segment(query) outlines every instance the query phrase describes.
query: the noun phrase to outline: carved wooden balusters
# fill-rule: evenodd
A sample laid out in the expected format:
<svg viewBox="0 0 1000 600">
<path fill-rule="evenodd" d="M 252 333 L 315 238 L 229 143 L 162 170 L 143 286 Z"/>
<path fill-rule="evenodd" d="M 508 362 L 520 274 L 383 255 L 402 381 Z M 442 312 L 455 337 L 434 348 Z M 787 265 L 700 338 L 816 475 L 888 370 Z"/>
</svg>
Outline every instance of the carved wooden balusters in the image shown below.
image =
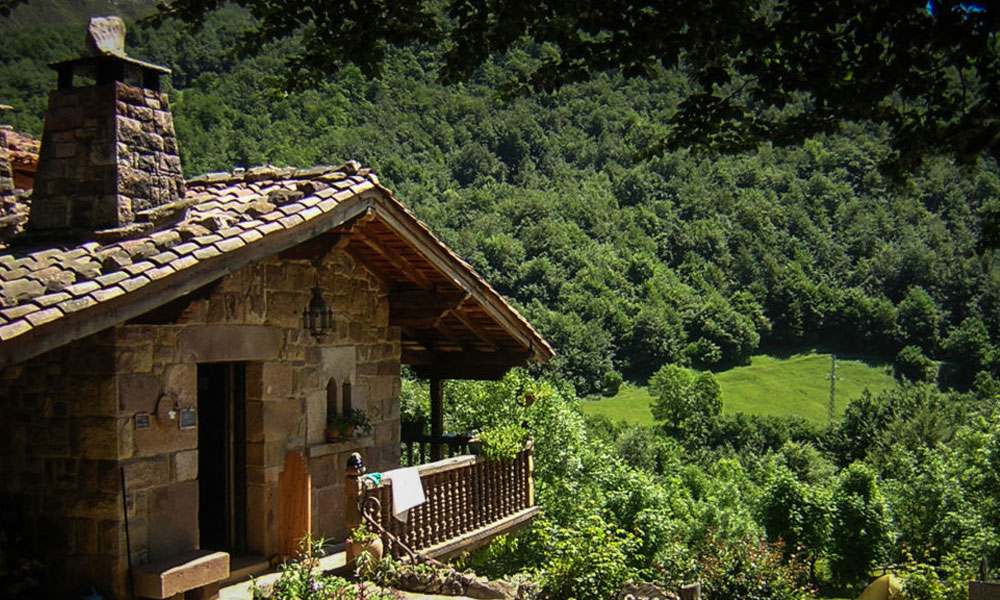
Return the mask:
<svg viewBox="0 0 1000 600">
<path fill-rule="evenodd" d="M 532 462 L 530 447 L 509 461 L 487 461 L 478 457 L 464 456 L 453 459 L 454 465 L 445 461 L 419 466 L 426 502 L 410 510 L 406 524 L 392 517 L 392 503 L 391 480 L 360 493 L 377 497 L 383 508 L 377 519 L 384 529 L 391 533 L 413 550 L 420 550 L 444 543 L 481 528 L 489 526 L 533 505 Z M 397 547 L 391 547 L 393 554 L 398 556 L 403 552 Z"/>
</svg>

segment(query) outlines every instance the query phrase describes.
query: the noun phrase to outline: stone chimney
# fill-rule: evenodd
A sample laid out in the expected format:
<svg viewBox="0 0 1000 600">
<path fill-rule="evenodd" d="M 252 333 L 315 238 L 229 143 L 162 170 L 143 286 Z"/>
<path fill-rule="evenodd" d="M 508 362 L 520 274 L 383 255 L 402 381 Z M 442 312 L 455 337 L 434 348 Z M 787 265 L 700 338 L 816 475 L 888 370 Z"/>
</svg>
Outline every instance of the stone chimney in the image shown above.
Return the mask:
<svg viewBox="0 0 1000 600">
<path fill-rule="evenodd" d="M 9 131 L 9 127 L 4 125 L 0 125 L 0 198 L 13 195 L 14 191 L 13 173 L 7 146 L 7 131 Z"/>
<path fill-rule="evenodd" d="M 124 23 L 117 17 L 92 19 L 88 32 L 87 56 L 50 65 L 58 74 L 58 87 L 50 94 L 27 229 L 31 234 L 83 236 L 150 228 L 153 223 L 182 208 L 185 186 L 167 95 L 159 90 L 161 77 L 170 73 L 168 69 L 127 57 L 124 50 Z"/>
<path fill-rule="evenodd" d="M 14 191 L 13 171 L 11 165 L 8 147 L 7 134 L 10 129 L 8 125 L 0 125 L 0 198 L 13 195 Z M 11 110 L 10 106 L 0 104 L 0 111 Z"/>
</svg>

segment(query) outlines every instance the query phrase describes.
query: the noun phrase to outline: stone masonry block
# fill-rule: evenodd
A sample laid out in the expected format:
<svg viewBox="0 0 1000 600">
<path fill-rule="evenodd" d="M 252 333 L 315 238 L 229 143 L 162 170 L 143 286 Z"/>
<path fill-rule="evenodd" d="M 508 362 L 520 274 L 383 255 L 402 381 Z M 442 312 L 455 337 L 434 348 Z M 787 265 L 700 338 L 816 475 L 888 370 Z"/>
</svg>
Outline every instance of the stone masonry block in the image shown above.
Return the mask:
<svg viewBox="0 0 1000 600">
<path fill-rule="evenodd" d="M 122 347 L 118 349 L 116 357 L 116 371 L 119 373 L 147 373 L 152 370 L 153 354 L 153 345 L 149 343 L 143 345 L 128 347 Z"/>
<path fill-rule="evenodd" d="M 98 522 L 90 519 L 73 519 L 74 545 L 74 551 L 78 554 L 97 554 L 99 545 L 98 538 Z"/>
<path fill-rule="evenodd" d="M 130 461 L 124 465 L 126 485 L 126 490 L 133 491 L 163 485 L 170 480 L 170 470 L 168 461 L 166 456 L 158 456 L 156 457 Z"/>
<path fill-rule="evenodd" d="M 248 529 L 248 544 L 249 550 L 257 554 L 268 556 L 276 552 L 277 544 L 277 533 L 276 526 L 273 522 L 277 521 L 278 502 L 277 485 L 261 484 L 249 484 L 247 491 L 247 505 L 248 521 L 259 525 Z M 268 526 L 269 519 L 272 523 Z"/>
<path fill-rule="evenodd" d="M 308 394 L 306 399 L 307 409 L 307 430 L 306 437 L 308 445 L 319 444 L 325 442 L 325 433 L 327 416 L 326 395 L 323 391 L 315 391 Z"/>
<path fill-rule="evenodd" d="M 275 362 L 266 362 L 263 366 L 262 374 L 263 384 L 263 399 L 268 400 L 283 399 L 289 396 L 292 392 L 292 382 L 293 378 L 291 366 L 285 363 Z"/>
<path fill-rule="evenodd" d="M 198 475 L 198 450 L 187 450 L 178 452 L 173 455 L 173 479 L 176 481 L 183 481 L 196 479 Z"/>
<path fill-rule="evenodd" d="M 347 536 L 344 505 L 345 499 L 343 485 L 313 489 L 313 535 L 324 537 L 336 541 L 343 541 Z"/>
<path fill-rule="evenodd" d="M 114 520 L 106 520 L 99 523 L 99 550 L 101 554 L 109 556 L 116 556 L 123 552 L 125 545 L 125 537 L 124 526 L 122 522 Z"/>
<path fill-rule="evenodd" d="M 118 387 L 118 407 L 123 415 L 133 415 L 138 412 L 150 412 L 154 410 L 157 399 L 160 393 L 160 378 L 150 373 L 120 375 L 117 379 Z"/>
<path fill-rule="evenodd" d="M 149 512 L 150 530 L 149 558 L 154 561 L 161 560 L 198 547 L 198 490 L 197 481 L 192 480 L 163 486 L 150 491 L 150 508 Z"/>
<path fill-rule="evenodd" d="M 399 421 L 393 421 L 374 424 L 374 440 L 376 445 L 390 444 L 399 442 Z"/>
<path fill-rule="evenodd" d="M 117 460 L 118 456 L 118 431 L 116 418 L 101 418 L 90 417 L 73 419 L 70 432 L 75 455 L 82 458 L 105 459 Z"/>
<path fill-rule="evenodd" d="M 337 453 L 314 457 L 310 457 L 308 463 L 308 470 L 312 477 L 312 484 L 314 488 L 320 488 L 343 483 L 345 466 L 348 454 L 343 453 Z"/>
<path fill-rule="evenodd" d="M 275 327 L 228 325 L 205 325 L 197 327 L 186 327 L 178 337 L 179 357 L 182 362 L 196 362 L 252 360 L 272 360 L 278 357 L 283 345 L 283 331 Z"/>
<path fill-rule="evenodd" d="M 150 420 L 150 426 L 144 429 L 134 430 L 135 420 L 129 420 L 129 428 L 135 447 L 135 456 L 140 457 L 168 454 L 185 450 L 194 450 L 197 446 L 197 429 L 180 430 L 177 421 L 159 417 L 153 415 Z"/>
<path fill-rule="evenodd" d="M 248 442 L 264 442 L 264 402 L 248 399 L 246 403 L 246 433 Z"/>
<path fill-rule="evenodd" d="M 182 364 L 173 364 L 165 367 L 163 376 L 164 384 L 164 390 L 174 396 L 180 404 L 184 406 L 193 405 L 197 399 L 197 365 L 193 363 L 184 363 Z"/>
<path fill-rule="evenodd" d="M 303 288 L 302 292 L 268 291 L 266 295 L 267 311 L 267 322 L 284 328 L 300 328 L 302 323 L 302 310 L 308 305 L 309 299 L 308 288 Z"/>
</svg>

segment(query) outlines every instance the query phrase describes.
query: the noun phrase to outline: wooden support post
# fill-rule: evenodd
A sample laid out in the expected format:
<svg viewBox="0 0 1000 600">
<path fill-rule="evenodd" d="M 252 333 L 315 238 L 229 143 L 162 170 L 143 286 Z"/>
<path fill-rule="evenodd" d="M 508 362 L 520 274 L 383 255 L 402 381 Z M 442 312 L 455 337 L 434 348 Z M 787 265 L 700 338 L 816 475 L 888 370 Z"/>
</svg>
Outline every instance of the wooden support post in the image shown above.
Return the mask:
<svg viewBox="0 0 1000 600">
<path fill-rule="evenodd" d="M 442 439 L 443 435 L 443 379 L 433 376 L 430 380 L 431 425 L 431 461 L 440 461 L 443 457 Z"/>
</svg>

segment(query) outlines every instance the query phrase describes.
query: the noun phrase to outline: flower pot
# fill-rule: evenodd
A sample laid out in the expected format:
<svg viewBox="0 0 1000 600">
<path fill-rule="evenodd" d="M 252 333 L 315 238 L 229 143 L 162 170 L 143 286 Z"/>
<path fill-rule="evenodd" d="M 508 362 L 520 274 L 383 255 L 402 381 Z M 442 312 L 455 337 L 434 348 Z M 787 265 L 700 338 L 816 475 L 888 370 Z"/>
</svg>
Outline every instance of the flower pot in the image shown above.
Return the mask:
<svg viewBox="0 0 1000 600">
<path fill-rule="evenodd" d="M 328 428 L 326 431 L 326 440 L 331 443 L 340 441 L 341 434 L 339 428 Z"/>
<path fill-rule="evenodd" d="M 376 537 L 366 544 L 360 544 L 352 542 L 348 540 L 346 546 L 346 559 L 348 563 L 352 562 L 363 552 L 368 552 L 377 561 L 381 559 L 384 553 L 384 544 L 381 537 Z"/>
</svg>

